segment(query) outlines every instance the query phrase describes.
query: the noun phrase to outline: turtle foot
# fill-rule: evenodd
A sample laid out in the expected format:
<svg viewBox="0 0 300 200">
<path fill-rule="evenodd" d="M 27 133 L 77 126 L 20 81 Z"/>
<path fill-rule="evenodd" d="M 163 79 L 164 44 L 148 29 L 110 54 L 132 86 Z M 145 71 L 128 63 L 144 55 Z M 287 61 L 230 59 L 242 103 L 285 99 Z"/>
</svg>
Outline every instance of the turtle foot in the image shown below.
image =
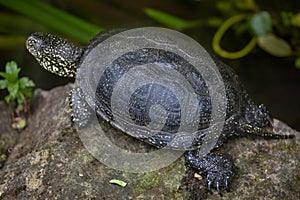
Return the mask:
<svg viewBox="0 0 300 200">
<path fill-rule="evenodd" d="M 91 110 L 87 104 L 83 99 L 83 95 L 80 89 L 81 88 L 76 88 L 72 89 L 69 95 L 69 102 L 72 112 L 71 117 L 71 121 L 73 126 L 82 127 L 86 126 L 90 120 L 91 112 Z"/>
<path fill-rule="evenodd" d="M 220 155 L 213 154 L 211 153 L 207 155 L 204 157 L 197 156 L 198 152 L 198 150 L 194 150 L 192 151 L 188 151 L 185 156 L 187 164 L 201 174 L 207 175 L 206 176 L 208 192 L 212 193 L 212 188 L 215 188 L 218 192 L 221 197 L 222 195 L 221 190 L 224 189 L 228 192 L 229 190 L 229 185 L 231 181 L 234 176 L 234 164 L 226 158 Z"/>
</svg>

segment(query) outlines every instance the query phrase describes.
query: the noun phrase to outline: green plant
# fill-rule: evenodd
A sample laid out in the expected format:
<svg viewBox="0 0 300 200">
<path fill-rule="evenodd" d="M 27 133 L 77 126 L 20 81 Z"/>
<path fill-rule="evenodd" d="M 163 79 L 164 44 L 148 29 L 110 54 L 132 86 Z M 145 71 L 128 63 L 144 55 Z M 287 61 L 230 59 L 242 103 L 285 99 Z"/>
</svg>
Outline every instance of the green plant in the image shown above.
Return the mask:
<svg viewBox="0 0 300 200">
<path fill-rule="evenodd" d="M 116 179 L 112 179 L 108 182 L 111 184 L 115 184 L 118 185 L 122 187 L 124 187 L 128 184 L 126 182 L 121 180 Z"/>
<path fill-rule="evenodd" d="M 20 32 L 23 35 L 27 35 L 38 30 L 45 30 L 55 32 L 60 34 L 65 35 L 78 41 L 83 43 L 87 43 L 94 35 L 100 32 L 103 28 L 96 26 L 81 19 L 68 13 L 54 7 L 40 0 L 0 0 L 0 5 L 1 5 L 26 17 L 19 16 L 4 12 L 0 14 L 0 31 L 7 34 L 0 36 L 0 49 L 3 45 L 2 49 L 3 48 L 13 44 L 17 37 L 17 44 L 24 43 L 25 37 L 20 37 Z M 9 39 L 9 45 L 6 41 Z"/>
<path fill-rule="evenodd" d="M 244 1 L 232 0 L 228 1 L 220 0 L 216 2 L 216 8 L 225 16 L 226 20 L 220 19 L 222 18 L 211 17 L 207 19 L 195 20 L 185 20 L 161 11 L 149 8 L 144 9 L 146 14 L 153 19 L 168 27 L 181 30 L 191 28 L 195 28 L 203 26 L 217 27 L 217 30 L 213 38 L 212 46 L 216 53 L 224 58 L 235 59 L 243 57 L 252 51 L 254 47 L 258 46 L 265 51 L 274 56 L 281 57 L 296 56 L 295 66 L 300 69 L 300 50 L 298 45 L 299 43 L 300 13 L 294 13 L 287 11 L 283 11 L 280 13 L 271 13 L 267 11 L 260 11 L 258 6 L 254 0 L 242 0 Z M 244 43 L 245 40 L 249 40 L 245 46 L 241 49 L 236 51 L 228 51 L 222 47 L 221 42 L 226 32 L 231 28 L 235 34 L 233 37 L 238 37 Z M 250 35 L 249 39 L 241 36 L 245 33 Z"/>
<path fill-rule="evenodd" d="M 25 109 L 29 101 L 30 100 L 31 100 L 33 96 L 33 92 L 32 90 L 35 85 L 33 82 L 26 77 L 23 77 L 19 78 L 18 76 L 21 69 L 17 67 L 17 63 L 14 61 L 10 61 L 12 62 L 7 62 L 5 67 L 6 72 L 0 72 L 0 77 L 1 75 L 4 79 L 0 81 L 0 89 L 7 89 L 9 95 L 5 96 L 5 101 L 8 103 L 14 101 L 18 102 L 17 103 L 18 109 L 22 110 Z"/>
<path fill-rule="evenodd" d="M 179 30 L 185 30 L 183 29 L 193 28 L 206 25 L 208 26 L 217 27 L 222 24 L 222 19 L 214 17 L 207 19 L 190 20 L 186 20 L 170 14 L 154 9 L 150 8 L 149 8 L 145 8 L 144 12 L 150 17 L 155 20 L 168 27 Z"/>
</svg>

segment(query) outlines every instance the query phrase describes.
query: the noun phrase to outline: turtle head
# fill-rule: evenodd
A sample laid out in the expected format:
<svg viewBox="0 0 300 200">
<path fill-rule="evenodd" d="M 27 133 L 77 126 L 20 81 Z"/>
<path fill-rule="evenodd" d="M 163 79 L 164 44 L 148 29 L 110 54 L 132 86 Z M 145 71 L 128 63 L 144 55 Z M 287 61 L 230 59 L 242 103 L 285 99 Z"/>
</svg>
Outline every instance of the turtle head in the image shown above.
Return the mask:
<svg viewBox="0 0 300 200">
<path fill-rule="evenodd" d="M 42 67 L 51 72 L 60 76 L 67 77 L 76 77 L 76 70 L 80 64 L 80 60 L 84 51 L 80 48 L 57 36 L 49 34 L 43 33 L 34 33 L 28 37 L 26 42 L 26 46 L 28 50 L 36 59 Z"/>
</svg>

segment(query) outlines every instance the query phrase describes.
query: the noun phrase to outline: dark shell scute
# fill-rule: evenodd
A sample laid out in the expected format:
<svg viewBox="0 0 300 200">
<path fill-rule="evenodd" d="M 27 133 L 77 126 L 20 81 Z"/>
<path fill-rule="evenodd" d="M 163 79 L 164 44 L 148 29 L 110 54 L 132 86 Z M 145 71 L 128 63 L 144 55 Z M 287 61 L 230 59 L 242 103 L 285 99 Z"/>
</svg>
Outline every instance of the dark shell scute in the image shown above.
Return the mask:
<svg viewBox="0 0 300 200">
<path fill-rule="evenodd" d="M 208 127 L 211 116 L 211 100 L 209 94 L 208 88 L 200 73 L 186 60 L 180 56 L 172 52 L 160 49 L 144 48 L 133 52 L 129 52 L 115 59 L 105 70 L 98 83 L 96 93 L 96 104 L 101 114 L 107 115 L 112 121 L 114 118 L 111 107 L 111 99 L 114 88 L 118 81 L 132 68 L 151 63 L 172 69 L 180 73 L 188 82 L 193 89 L 197 97 L 198 107 L 200 110 L 199 128 L 203 129 Z M 168 113 L 165 125 L 161 131 L 169 133 L 175 133 L 177 132 L 181 122 L 181 114 L 180 105 L 176 96 L 167 88 L 161 85 L 155 84 L 150 85 L 145 85 L 138 89 L 132 94 L 129 113 L 134 123 L 138 125 L 145 126 L 149 124 L 151 120 L 149 116 L 149 110 L 152 105 L 160 104 Z"/>
</svg>

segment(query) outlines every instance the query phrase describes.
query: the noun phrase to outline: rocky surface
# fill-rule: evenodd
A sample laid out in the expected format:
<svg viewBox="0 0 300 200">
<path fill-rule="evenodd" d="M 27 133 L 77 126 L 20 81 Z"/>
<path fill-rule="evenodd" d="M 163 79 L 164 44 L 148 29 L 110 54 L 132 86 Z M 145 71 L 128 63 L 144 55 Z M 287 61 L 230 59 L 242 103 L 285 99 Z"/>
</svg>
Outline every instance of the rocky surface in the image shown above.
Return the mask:
<svg viewBox="0 0 300 200">
<path fill-rule="evenodd" d="M 15 146 L 18 140 L 19 134 L 17 131 L 11 128 L 11 118 L 13 111 L 12 106 L 7 106 L 4 101 L 0 101 L 0 169 L 2 168 L 8 157 L 11 151 L 13 146 Z"/>
<path fill-rule="evenodd" d="M 96 159 L 92 157 L 84 147 L 75 129 L 71 128 L 70 117 L 70 110 L 68 106 L 67 96 L 72 85 L 61 87 L 48 91 L 36 90 L 36 97 L 33 103 L 32 115 L 27 128 L 23 132 L 18 133 L 10 128 L 11 109 L 5 104 L 0 101 L 0 153 L 4 156 L 7 148 L 14 147 L 7 158 L 3 160 L 0 170 L 0 199 L 135 199 L 220 199 L 216 192 L 208 194 L 205 187 L 205 181 L 193 178 L 194 172 L 186 168 L 182 157 L 169 166 L 154 172 L 139 174 L 130 173 L 114 170 L 104 165 Z M 231 192 L 223 194 L 223 199 L 257 199 L 261 198 L 272 199 L 300 199 L 300 168 L 299 164 L 300 156 L 300 136 L 297 131 L 295 139 L 285 140 L 266 140 L 258 138 L 238 138 L 227 141 L 220 151 L 233 160 L 237 167 L 237 173 L 231 185 Z M 117 131 L 105 123 L 105 130 L 114 137 L 118 137 L 118 145 L 123 147 L 132 146 L 148 150 L 152 148 Z M 124 180 L 128 184 L 124 187 L 108 183 L 112 179 Z"/>
</svg>

